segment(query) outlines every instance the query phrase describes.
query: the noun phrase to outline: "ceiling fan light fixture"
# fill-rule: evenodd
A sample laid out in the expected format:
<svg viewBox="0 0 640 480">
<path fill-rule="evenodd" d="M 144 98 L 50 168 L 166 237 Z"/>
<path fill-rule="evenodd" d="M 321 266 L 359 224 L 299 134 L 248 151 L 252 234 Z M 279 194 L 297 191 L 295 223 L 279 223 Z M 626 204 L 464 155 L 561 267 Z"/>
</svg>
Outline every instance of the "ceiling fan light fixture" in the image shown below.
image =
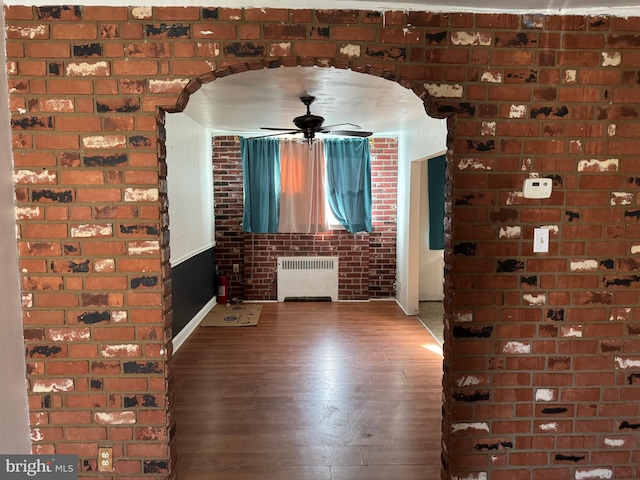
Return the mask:
<svg viewBox="0 0 640 480">
<path fill-rule="evenodd" d="M 358 125 L 351 123 L 345 123 L 323 127 L 324 117 L 311 114 L 310 110 L 310 106 L 316 99 L 312 96 L 306 95 L 298 98 L 306 107 L 306 114 L 294 118 L 293 122 L 297 129 L 285 128 L 260 127 L 265 130 L 280 131 L 283 133 L 275 133 L 267 136 L 273 136 L 297 133 L 302 133 L 305 139 L 311 145 L 316 133 L 330 133 L 341 136 L 364 137 L 372 136 L 373 132 L 369 132 L 358 130 L 347 130 L 338 127 L 349 126 L 360 129 Z"/>
<path fill-rule="evenodd" d="M 324 118 L 323 117 L 310 114 L 305 115 L 294 118 L 293 122 L 299 129 L 304 130 L 312 129 L 316 130 L 321 128 L 324 122 Z"/>
</svg>

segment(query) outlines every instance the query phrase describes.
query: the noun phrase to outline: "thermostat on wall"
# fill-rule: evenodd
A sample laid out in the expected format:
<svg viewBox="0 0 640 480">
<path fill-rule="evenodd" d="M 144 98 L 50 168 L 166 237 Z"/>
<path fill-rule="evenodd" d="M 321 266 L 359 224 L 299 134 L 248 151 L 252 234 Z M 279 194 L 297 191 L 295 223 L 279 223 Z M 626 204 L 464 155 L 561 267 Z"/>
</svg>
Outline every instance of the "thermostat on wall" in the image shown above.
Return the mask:
<svg viewBox="0 0 640 480">
<path fill-rule="evenodd" d="M 524 180 L 523 189 L 523 194 L 524 198 L 538 199 L 547 198 L 551 197 L 552 187 L 552 180 L 547 178 L 528 178 Z"/>
</svg>

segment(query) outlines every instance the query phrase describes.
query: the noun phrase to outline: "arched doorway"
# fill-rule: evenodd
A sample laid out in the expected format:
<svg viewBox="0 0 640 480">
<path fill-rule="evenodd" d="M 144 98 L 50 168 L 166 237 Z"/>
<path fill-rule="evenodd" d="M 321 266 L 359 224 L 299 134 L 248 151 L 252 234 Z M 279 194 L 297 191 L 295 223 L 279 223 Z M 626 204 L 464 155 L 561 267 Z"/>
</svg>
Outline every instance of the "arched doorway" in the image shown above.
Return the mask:
<svg viewBox="0 0 640 480">
<path fill-rule="evenodd" d="M 228 71 L 220 72 L 218 77 L 215 72 L 211 75 L 199 78 L 198 80 L 194 81 L 186 88 L 185 92 L 190 92 L 189 94 L 183 93 L 180 105 L 176 106 L 175 111 L 185 110 L 189 99 L 193 101 L 198 99 L 194 96 L 205 91 L 200 88 L 205 85 L 213 85 L 212 80 L 218 79 L 222 81 L 214 83 L 220 85 L 231 78 L 223 79 L 231 73 L 234 73 L 232 67 Z M 411 271 L 408 267 L 411 256 L 416 254 L 409 249 L 410 242 L 406 233 L 402 240 L 406 240 L 406 244 L 403 248 L 399 248 L 398 263 L 406 266 L 402 271 L 403 279 L 399 281 L 400 290 L 409 288 L 411 281 L 409 276 Z M 418 142 L 402 148 L 402 155 L 414 155 L 416 151 L 420 151 L 420 143 L 424 141 L 424 134 Z M 411 294 L 403 291 L 404 295 L 399 301 L 406 313 L 411 314 L 416 313 L 412 309 L 408 308 Z M 413 91 L 407 90 L 411 97 L 420 107 L 422 116 L 428 118 L 424 113 L 425 108 L 422 103 Z M 394 82 L 389 82 L 385 77 L 384 72 L 377 72 L 373 74 L 373 78 L 389 84 L 394 84 Z M 407 166 L 403 165 L 403 169 L 402 176 L 405 182 L 410 180 L 410 166 L 407 161 Z M 404 218 L 399 215 L 398 221 L 403 222 L 402 229 L 410 230 L 408 225 L 410 221 L 408 213 Z M 410 200 L 408 196 L 409 190 L 407 187 L 407 198 L 398 200 L 403 206 L 398 205 L 399 209 L 408 207 Z M 262 125 L 281 125 L 282 120 L 277 119 L 263 122 Z M 426 150 L 425 154 L 441 150 L 443 146 L 442 144 L 435 144 L 431 150 Z M 283 69 L 269 70 L 268 73 L 291 70 L 288 67 Z M 420 128 L 415 125 L 415 118 L 412 127 L 413 132 L 420 131 Z M 359 75 L 345 69 L 343 72 L 360 77 L 364 77 L 363 75 Z M 361 102 L 371 101 L 365 95 L 360 98 Z M 396 80 L 395 87 L 405 90 L 407 89 L 397 83 L 397 79 L 391 79 Z M 239 133 L 237 127 L 231 127 L 230 133 L 232 132 Z M 244 102 L 249 104 L 252 108 L 256 108 L 255 103 L 247 102 L 245 98 Z M 399 131 L 398 135 L 402 137 L 408 136 L 405 132 Z M 233 95 L 221 95 L 227 99 L 234 99 Z M 315 67 L 319 71 L 326 71 L 330 69 Z M 246 75 L 243 73 L 239 75 L 233 77 L 239 79 Z M 446 131 L 444 131 L 441 137 L 446 138 Z M 297 106 L 297 99 L 294 94 L 294 101 Z M 312 71 L 312 69 L 306 68 L 302 70 Z M 243 72 L 240 67 L 237 73 Z M 353 87 L 358 88 L 357 82 Z M 241 99 L 237 99 L 234 101 L 241 101 Z M 333 123 L 332 120 L 327 123 Z M 445 125 L 441 125 L 443 129 Z M 401 304 L 404 300 L 405 304 Z M 250 76 L 250 73 L 245 74 Z M 340 101 L 338 99 L 333 101 Z"/>
</svg>

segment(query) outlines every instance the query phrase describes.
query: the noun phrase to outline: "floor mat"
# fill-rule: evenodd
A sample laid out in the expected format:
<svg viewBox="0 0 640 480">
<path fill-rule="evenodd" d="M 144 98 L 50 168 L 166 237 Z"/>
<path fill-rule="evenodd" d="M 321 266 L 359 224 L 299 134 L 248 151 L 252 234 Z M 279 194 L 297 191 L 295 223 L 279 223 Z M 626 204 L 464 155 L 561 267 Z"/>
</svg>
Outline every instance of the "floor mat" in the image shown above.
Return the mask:
<svg viewBox="0 0 640 480">
<path fill-rule="evenodd" d="M 209 326 L 221 326 L 225 327 L 234 326 L 257 326 L 262 308 L 261 304 L 242 304 L 226 306 L 226 305 L 216 304 L 209 312 L 200 324 L 200 326 L 208 327 Z"/>
</svg>

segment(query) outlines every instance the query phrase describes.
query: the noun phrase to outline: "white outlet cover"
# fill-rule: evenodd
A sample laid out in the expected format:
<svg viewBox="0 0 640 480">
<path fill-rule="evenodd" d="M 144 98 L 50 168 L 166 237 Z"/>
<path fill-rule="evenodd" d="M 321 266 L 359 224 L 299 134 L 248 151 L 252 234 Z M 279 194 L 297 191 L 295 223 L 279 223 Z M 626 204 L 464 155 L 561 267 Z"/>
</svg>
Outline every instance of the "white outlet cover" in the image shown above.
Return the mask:
<svg viewBox="0 0 640 480">
<path fill-rule="evenodd" d="M 536 199 L 549 198 L 552 192 L 552 180 L 548 178 L 528 178 L 524 180 L 523 187 L 523 194 L 524 198 Z"/>
</svg>

